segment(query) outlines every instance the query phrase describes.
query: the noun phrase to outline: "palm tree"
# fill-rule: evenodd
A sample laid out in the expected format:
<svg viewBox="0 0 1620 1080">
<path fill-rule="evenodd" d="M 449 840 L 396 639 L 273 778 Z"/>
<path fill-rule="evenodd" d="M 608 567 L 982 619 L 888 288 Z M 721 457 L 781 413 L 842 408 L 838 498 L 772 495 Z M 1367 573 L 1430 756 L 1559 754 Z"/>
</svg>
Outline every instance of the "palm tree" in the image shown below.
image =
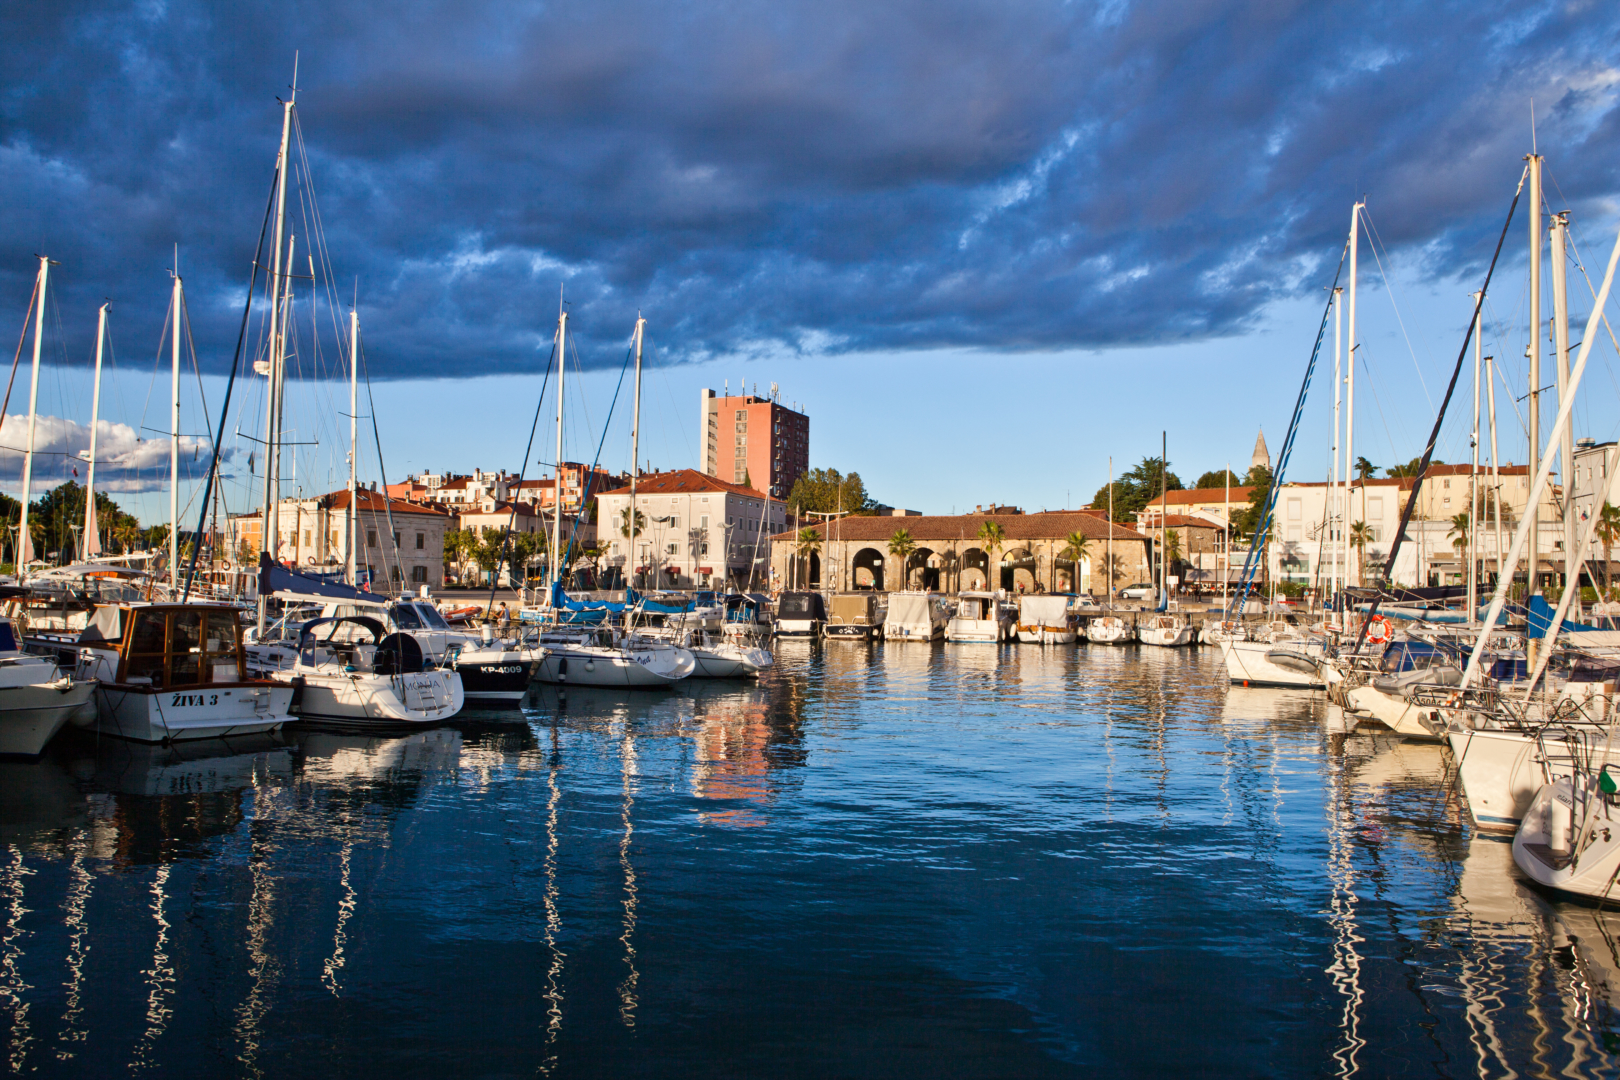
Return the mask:
<svg viewBox="0 0 1620 1080">
<path fill-rule="evenodd" d="M 1604 590 L 1607 598 L 1611 590 L 1610 559 L 1613 546 L 1620 541 L 1620 509 L 1606 502 L 1599 512 L 1598 520 L 1594 528 L 1604 553 Z"/>
<path fill-rule="evenodd" d="M 126 520 L 117 525 L 113 531 L 115 536 L 121 547 L 121 553 L 129 554 L 135 543 L 139 541 L 140 533 L 138 525 L 132 520 Z"/>
<path fill-rule="evenodd" d="M 1370 460 L 1363 456 L 1358 456 L 1354 464 L 1354 468 L 1357 475 L 1358 479 L 1365 481 L 1373 477 L 1377 473 L 1377 468 Z"/>
<path fill-rule="evenodd" d="M 1471 526 L 1471 516 L 1466 510 L 1453 516 L 1451 520 L 1451 527 L 1448 533 L 1453 547 L 1457 552 L 1460 558 L 1464 557 L 1464 552 L 1468 544 L 1468 539 Z"/>
<path fill-rule="evenodd" d="M 1367 545 L 1372 539 L 1372 529 L 1363 521 L 1357 521 L 1352 524 L 1348 534 L 1350 543 L 1358 552 L 1358 580 L 1365 584 L 1365 558 Z"/>
<path fill-rule="evenodd" d="M 1070 559 L 1073 563 L 1071 586 L 1072 591 L 1079 592 L 1080 588 L 1080 568 L 1081 562 L 1088 554 L 1089 537 L 1077 530 L 1068 534 L 1065 539 L 1065 546 L 1060 553 L 1065 558 Z"/>
<path fill-rule="evenodd" d="M 814 526 L 808 526 L 800 529 L 796 538 L 796 550 L 800 558 L 804 560 L 805 572 L 804 586 L 808 586 L 809 566 L 809 558 L 821 549 L 822 543 L 818 528 Z"/>
<path fill-rule="evenodd" d="M 911 553 L 915 550 L 916 544 L 910 536 L 908 530 L 899 529 L 892 536 L 887 546 L 888 553 L 900 561 L 901 583 L 902 588 L 909 587 L 909 572 L 908 563 Z"/>
<path fill-rule="evenodd" d="M 1005 534 L 1001 524 L 992 520 L 987 520 L 981 524 L 976 537 L 981 543 L 987 555 L 986 580 L 986 590 L 994 588 L 990 582 L 990 568 L 996 565 L 996 554 L 1005 543 Z"/>
</svg>

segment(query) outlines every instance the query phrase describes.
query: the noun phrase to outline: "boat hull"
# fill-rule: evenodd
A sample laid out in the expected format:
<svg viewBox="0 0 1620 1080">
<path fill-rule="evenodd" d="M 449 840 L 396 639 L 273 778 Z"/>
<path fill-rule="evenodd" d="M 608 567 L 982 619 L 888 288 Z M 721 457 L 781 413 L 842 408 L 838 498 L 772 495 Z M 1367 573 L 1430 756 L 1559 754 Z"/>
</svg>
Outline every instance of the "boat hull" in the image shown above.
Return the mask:
<svg viewBox="0 0 1620 1080">
<path fill-rule="evenodd" d="M 87 680 L 75 682 L 63 678 L 55 682 L 0 687 L 0 756 L 38 756 L 53 737 L 78 713 L 93 713 L 96 682 Z"/>
<path fill-rule="evenodd" d="M 1017 639 L 1020 643 L 1035 644 L 1068 644 L 1076 642 L 1079 636 L 1076 629 L 1065 627 L 1035 626 L 1021 626 L 1017 630 Z"/>
<path fill-rule="evenodd" d="M 1467 730 L 1447 733 L 1473 823 L 1482 831 L 1512 831 L 1517 829 L 1538 792 L 1546 783 L 1571 776 L 1577 773 L 1576 756 L 1597 768 L 1604 764 L 1620 764 L 1620 746 L 1615 746 L 1607 756 L 1603 756 L 1604 734 L 1595 730 L 1584 739 L 1578 734 L 1572 734 L 1578 745 L 1549 734 L 1538 740 L 1535 736 L 1515 731 Z"/>
<path fill-rule="evenodd" d="M 98 683 L 95 693 L 97 708 L 96 729 L 105 734 L 136 741 L 154 743 L 224 737 L 275 731 L 292 718 L 289 712 L 294 690 L 289 686 L 228 684 L 201 685 L 176 691 L 137 685 Z"/>
<path fill-rule="evenodd" d="M 1228 640 L 1219 643 L 1230 681 L 1234 685 L 1265 687 L 1324 689 L 1327 678 L 1306 653 L 1258 642 Z"/>
<path fill-rule="evenodd" d="M 1105 622 L 1101 620 L 1094 620 L 1087 626 L 1086 637 L 1088 641 L 1098 644 L 1126 644 L 1132 640 L 1131 627 L 1122 620 L 1116 622 Z"/>
<path fill-rule="evenodd" d="M 987 620 L 953 618 L 947 624 L 945 630 L 945 641 L 962 643 L 995 644 L 1007 639 L 1009 627 L 999 621 Z"/>
<path fill-rule="evenodd" d="M 865 642 L 871 641 L 878 633 L 877 628 L 869 625 L 849 624 L 829 624 L 824 627 L 824 636 L 830 640 L 841 640 Z"/>
<path fill-rule="evenodd" d="M 1439 737 L 1427 721 L 1430 710 L 1419 708 L 1402 697 L 1387 693 L 1372 686 L 1361 686 L 1349 691 L 1346 696 L 1353 710 L 1371 717 L 1398 734 L 1413 739 L 1428 741 L 1440 741 Z"/>
<path fill-rule="evenodd" d="M 502 657 L 489 659 L 461 660 L 456 663 L 455 671 L 461 678 L 464 701 L 521 701 L 538 669 L 539 660 L 514 652 Z"/>
<path fill-rule="evenodd" d="M 1193 633 L 1190 627 L 1184 626 L 1178 628 L 1166 629 L 1147 627 L 1139 629 L 1138 638 L 1142 644 L 1163 647 L 1179 647 L 1191 644 Z"/>
<path fill-rule="evenodd" d="M 552 684 L 603 687 L 661 687 L 670 685 L 692 675 L 696 668 L 695 658 L 684 649 L 649 650 L 578 648 L 550 646 L 547 655 L 537 664 L 536 681 Z M 678 654 L 666 657 L 663 653 Z"/>
<path fill-rule="evenodd" d="M 375 726 L 395 727 L 446 721 L 460 711 L 465 701 L 458 673 L 444 670 L 416 672 L 390 676 L 358 673 L 327 673 L 302 669 L 290 678 L 290 688 L 297 688 L 296 715 L 301 722 L 330 723 L 356 727 Z"/>
<path fill-rule="evenodd" d="M 886 622 L 881 630 L 884 641 L 913 641 L 930 642 L 938 639 L 942 636 L 943 628 L 938 625 L 891 624 Z"/>
<path fill-rule="evenodd" d="M 1611 898 L 1618 891 L 1615 878 L 1620 870 L 1620 822 L 1601 796 L 1568 777 L 1542 786 L 1527 809 L 1513 840 L 1513 858 L 1520 870 L 1538 884 L 1570 894 L 1597 899 Z M 1583 835 L 1588 841 L 1576 851 L 1576 845 Z"/>
</svg>

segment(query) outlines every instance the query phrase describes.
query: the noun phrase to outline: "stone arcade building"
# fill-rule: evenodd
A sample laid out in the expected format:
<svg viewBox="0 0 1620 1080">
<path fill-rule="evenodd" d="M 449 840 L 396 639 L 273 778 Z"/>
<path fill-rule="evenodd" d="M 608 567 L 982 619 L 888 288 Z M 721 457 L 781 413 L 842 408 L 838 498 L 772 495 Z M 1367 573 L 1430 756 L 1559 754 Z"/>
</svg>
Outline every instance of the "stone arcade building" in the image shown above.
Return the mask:
<svg viewBox="0 0 1620 1080">
<path fill-rule="evenodd" d="M 990 586 L 1029 593 L 1074 590 L 1075 562 L 1064 554 L 1070 533 L 1080 532 L 1089 540 L 1078 569 L 1078 590 L 1105 594 L 1109 588 L 1105 559 L 1110 529 L 1113 535 L 1113 589 L 1149 578 L 1151 538 L 1093 512 L 1058 511 L 1029 514 L 1010 512 L 948 516 L 852 516 L 812 527 L 820 541 L 819 549 L 803 553 L 792 530 L 771 537 L 772 584 L 774 588 L 828 588 L 834 590 L 928 588 L 946 592 L 986 588 L 990 557 L 978 535 L 985 522 L 999 523 L 1004 536 L 994 555 L 1000 575 Z M 914 547 L 904 560 L 889 550 L 896 533 L 904 529 Z"/>
</svg>

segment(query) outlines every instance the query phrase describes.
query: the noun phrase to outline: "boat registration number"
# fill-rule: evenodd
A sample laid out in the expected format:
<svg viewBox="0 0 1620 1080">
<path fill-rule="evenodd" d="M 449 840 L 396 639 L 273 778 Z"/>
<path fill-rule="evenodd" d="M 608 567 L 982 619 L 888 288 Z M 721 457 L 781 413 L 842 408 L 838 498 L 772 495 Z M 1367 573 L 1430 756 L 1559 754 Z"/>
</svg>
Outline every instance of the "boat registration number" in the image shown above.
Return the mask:
<svg viewBox="0 0 1620 1080">
<path fill-rule="evenodd" d="M 219 698 L 218 693 L 206 694 L 183 694 L 177 693 L 172 695 L 170 708 L 197 707 L 213 706 L 218 704 Z"/>
</svg>

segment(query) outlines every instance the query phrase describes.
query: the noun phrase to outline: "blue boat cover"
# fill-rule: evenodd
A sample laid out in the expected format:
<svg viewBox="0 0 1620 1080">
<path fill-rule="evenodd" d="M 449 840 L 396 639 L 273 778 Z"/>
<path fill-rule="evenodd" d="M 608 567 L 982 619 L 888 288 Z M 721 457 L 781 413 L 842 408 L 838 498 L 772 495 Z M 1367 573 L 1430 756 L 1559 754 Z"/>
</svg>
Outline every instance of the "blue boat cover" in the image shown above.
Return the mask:
<svg viewBox="0 0 1620 1080">
<path fill-rule="evenodd" d="M 1537 594 L 1530 598 L 1527 620 L 1528 624 L 1527 637 L 1539 639 L 1545 637 L 1552 622 L 1554 610 L 1543 595 Z M 1567 619 L 1561 624 L 1560 631 L 1571 632 L 1581 632 L 1596 631 L 1597 627 L 1579 623 Z"/>
<path fill-rule="evenodd" d="M 359 600 L 374 604 L 380 599 L 377 595 L 333 580 L 328 576 L 303 574 L 271 560 L 267 552 L 260 552 L 258 591 L 261 596 L 270 596 L 279 593 L 293 593 L 318 596 L 335 600 Z"/>
</svg>

